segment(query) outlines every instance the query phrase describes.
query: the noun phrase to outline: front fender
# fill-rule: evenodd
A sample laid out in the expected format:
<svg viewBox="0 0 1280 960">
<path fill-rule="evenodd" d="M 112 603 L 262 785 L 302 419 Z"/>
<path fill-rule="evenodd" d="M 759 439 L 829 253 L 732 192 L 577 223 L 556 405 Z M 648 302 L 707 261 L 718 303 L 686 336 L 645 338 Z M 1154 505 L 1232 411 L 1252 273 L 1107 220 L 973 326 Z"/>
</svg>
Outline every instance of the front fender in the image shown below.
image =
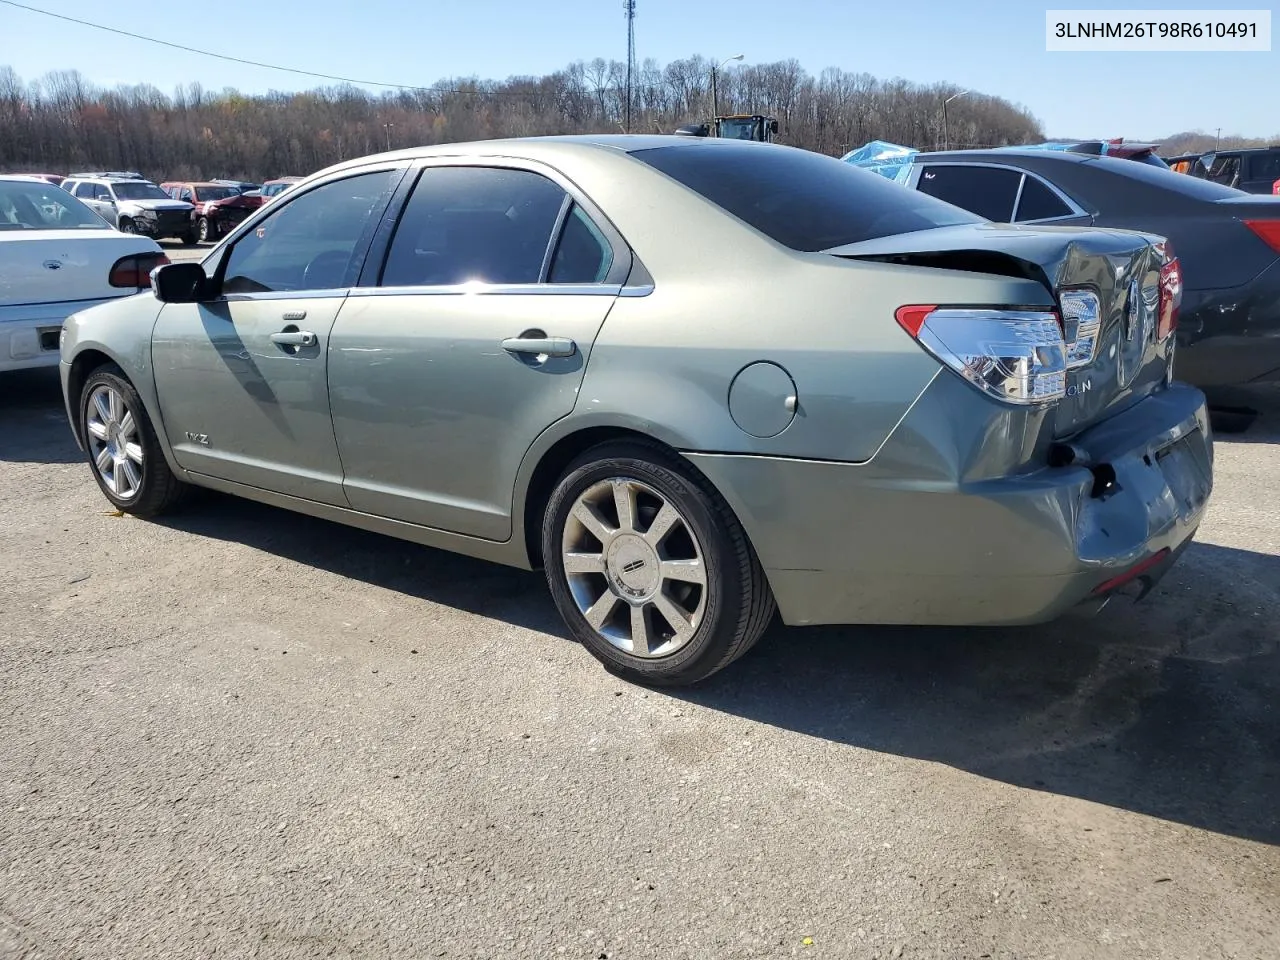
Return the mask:
<svg viewBox="0 0 1280 960">
<path fill-rule="evenodd" d="M 87 374 L 105 358 L 119 366 L 140 396 L 167 462 L 176 475 L 185 477 L 186 473 L 173 458 L 170 444 L 161 418 L 152 360 L 152 332 L 163 305 L 149 291 L 97 306 L 71 315 L 64 321 L 60 349 L 60 370 L 65 404 L 75 441 L 83 448 L 77 424 L 78 390 Z"/>
</svg>

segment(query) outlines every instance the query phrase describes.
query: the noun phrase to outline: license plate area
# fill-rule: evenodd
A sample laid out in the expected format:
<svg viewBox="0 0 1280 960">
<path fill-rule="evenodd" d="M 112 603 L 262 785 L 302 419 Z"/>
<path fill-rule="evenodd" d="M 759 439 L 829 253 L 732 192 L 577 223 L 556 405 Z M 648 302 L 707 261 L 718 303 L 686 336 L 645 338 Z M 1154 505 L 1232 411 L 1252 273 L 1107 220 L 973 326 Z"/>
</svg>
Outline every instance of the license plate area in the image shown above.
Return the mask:
<svg viewBox="0 0 1280 960">
<path fill-rule="evenodd" d="M 1179 439 L 1144 458 L 1151 467 L 1159 470 L 1172 497 L 1179 515 L 1184 519 L 1200 510 L 1207 500 L 1212 483 L 1212 470 L 1209 462 L 1207 445 L 1200 430 L 1196 429 Z"/>
</svg>

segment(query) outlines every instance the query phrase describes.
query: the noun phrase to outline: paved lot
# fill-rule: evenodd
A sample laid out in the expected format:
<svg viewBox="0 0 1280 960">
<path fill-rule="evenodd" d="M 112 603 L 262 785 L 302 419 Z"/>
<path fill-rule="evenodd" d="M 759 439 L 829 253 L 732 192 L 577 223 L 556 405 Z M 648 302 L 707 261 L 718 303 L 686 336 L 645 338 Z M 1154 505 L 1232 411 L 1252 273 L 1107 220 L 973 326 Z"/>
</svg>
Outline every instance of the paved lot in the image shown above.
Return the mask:
<svg viewBox="0 0 1280 960">
<path fill-rule="evenodd" d="M 186 246 L 177 240 L 166 239 L 157 241 L 172 262 L 202 260 L 213 247 L 213 243 Z"/>
<path fill-rule="evenodd" d="M 1218 491 L 1198 543 L 1144 606 L 1108 608 L 1099 620 L 1023 630 L 773 629 L 753 654 L 698 691 L 669 695 L 620 684 L 564 636 L 539 578 L 210 494 L 161 524 L 112 515 L 70 442 L 54 378 L 25 375 L 0 383 L 0 958 L 53 958 L 739 958 L 1275 958 L 1280 951 L 1280 399 L 1271 394 L 1266 422 L 1218 445 Z"/>
</svg>

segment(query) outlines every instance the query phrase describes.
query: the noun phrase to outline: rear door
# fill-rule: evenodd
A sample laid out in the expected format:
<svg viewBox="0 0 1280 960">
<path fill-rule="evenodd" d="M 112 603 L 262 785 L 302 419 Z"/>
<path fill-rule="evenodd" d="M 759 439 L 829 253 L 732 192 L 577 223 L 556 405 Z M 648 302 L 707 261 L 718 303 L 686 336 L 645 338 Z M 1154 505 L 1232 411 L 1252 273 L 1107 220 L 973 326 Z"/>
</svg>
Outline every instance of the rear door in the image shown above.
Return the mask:
<svg viewBox="0 0 1280 960">
<path fill-rule="evenodd" d="M 498 541 L 509 538 L 515 476 L 522 459 L 540 432 L 573 409 L 591 346 L 630 269 L 630 252 L 590 203 L 552 171 L 539 165 L 485 160 L 482 166 L 435 162 L 424 167 L 391 238 L 382 271 L 372 271 L 350 297 L 331 335 L 329 384 L 335 434 L 346 474 L 345 491 L 352 508 L 422 525 Z"/>
<path fill-rule="evenodd" d="M 407 164 L 392 164 L 331 179 L 282 203 L 221 253 L 214 279 L 220 294 L 210 302 L 165 304 L 153 333 L 153 361 L 161 413 L 178 463 L 194 472 L 312 500 L 344 506 L 341 469 L 330 417 L 327 384 L 329 334 L 350 286 L 354 283 L 387 203 Z"/>
</svg>

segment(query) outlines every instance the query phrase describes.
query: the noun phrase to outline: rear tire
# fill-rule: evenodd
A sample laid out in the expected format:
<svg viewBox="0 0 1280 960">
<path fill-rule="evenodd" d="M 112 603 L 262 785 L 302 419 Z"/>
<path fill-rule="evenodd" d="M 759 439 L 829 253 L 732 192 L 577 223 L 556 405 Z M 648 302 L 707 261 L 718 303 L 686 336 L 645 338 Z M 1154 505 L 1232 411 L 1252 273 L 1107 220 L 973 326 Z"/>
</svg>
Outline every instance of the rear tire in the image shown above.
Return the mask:
<svg viewBox="0 0 1280 960">
<path fill-rule="evenodd" d="M 88 461 L 96 481 L 105 496 L 119 510 L 142 517 L 158 515 L 176 505 L 189 488 L 170 469 L 141 399 L 118 366 L 108 363 L 92 372 L 85 381 L 79 397 L 79 426 Z"/>
<path fill-rule="evenodd" d="M 738 520 L 718 492 L 703 478 L 660 446 L 637 442 L 608 442 L 586 451 L 569 466 L 552 494 L 544 514 L 542 544 L 544 568 L 552 596 L 571 633 L 610 671 L 629 681 L 660 686 L 683 686 L 705 679 L 740 657 L 758 640 L 773 616 L 775 605 L 762 568 Z"/>
</svg>

